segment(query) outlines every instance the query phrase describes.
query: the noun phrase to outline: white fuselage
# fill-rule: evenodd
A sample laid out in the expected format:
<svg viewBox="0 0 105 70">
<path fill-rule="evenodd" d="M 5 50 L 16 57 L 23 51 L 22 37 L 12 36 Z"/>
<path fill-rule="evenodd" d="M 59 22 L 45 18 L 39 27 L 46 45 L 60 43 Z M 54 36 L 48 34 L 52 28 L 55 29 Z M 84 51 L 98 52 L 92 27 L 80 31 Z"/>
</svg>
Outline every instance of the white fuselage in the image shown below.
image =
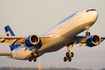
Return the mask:
<svg viewBox="0 0 105 70">
<path fill-rule="evenodd" d="M 85 8 L 87 9 L 83 9 L 81 10 L 76 12 L 70 16 L 58 23 L 53 26 L 47 30 L 39 34 L 40 35 L 55 35 L 55 36 L 52 40 L 47 43 L 43 45 L 42 46 L 41 48 L 37 50 L 38 53 L 42 53 L 41 55 L 45 53 L 50 52 L 56 51 L 60 49 L 66 45 L 64 44 L 66 44 L 74 39 L 73 38 L 73 37 L 85 30 L 86 27 L 91 27 L 94 23 L 96 20 L 98 16 L 97 12 L 95 11 L 93 11 L 85 12 L 89 9 L 94 9 L 92 8 Z M 21 46 L 17 49 L 19 50 L 15 49 L 12 51 L 13 55 L 13 58 L 18 59 L 27 59 L 29 58 L 32 51 L 33 50 L 29 50 L 33 48 L 31 46 L 30 48 L 26 46 L 23 48 L 21 48 Z"/>
</svg>

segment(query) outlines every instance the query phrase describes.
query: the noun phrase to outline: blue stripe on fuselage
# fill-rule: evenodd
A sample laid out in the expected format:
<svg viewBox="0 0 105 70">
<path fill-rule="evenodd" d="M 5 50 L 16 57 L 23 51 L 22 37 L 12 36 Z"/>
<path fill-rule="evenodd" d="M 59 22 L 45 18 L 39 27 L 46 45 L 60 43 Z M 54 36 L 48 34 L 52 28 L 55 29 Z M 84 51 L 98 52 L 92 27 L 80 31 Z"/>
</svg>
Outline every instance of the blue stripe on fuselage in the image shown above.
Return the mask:
<svg viewBox="0 0 105 70">
<path fill-rule="evenodd" d="M 76 12 L 74 13 L 61 21 L 58 23 L 56 24 L 58 25 L 62 23 L 72 17 L 76 14 Z"/>
<path fill-rule="evenodd" d="M 21 49 L 22 49 L 22 47 L 21 43 L 20 45 L 19 43 L 12 51 L 16 52 Z M 31 51 L 32 51 L 32 47 L 30 47 L 24 46 L 23 48 L 25 48 L 24 52 L 25 51 L 27 50 L 27 49 Z"/>
<path fill-rule="evenodd" d="M 15 47 L 11 50 L 15 50 L 15 52 L 19 50 L 22 46 L 21 44 L 15 44 Z"/>
</svg>

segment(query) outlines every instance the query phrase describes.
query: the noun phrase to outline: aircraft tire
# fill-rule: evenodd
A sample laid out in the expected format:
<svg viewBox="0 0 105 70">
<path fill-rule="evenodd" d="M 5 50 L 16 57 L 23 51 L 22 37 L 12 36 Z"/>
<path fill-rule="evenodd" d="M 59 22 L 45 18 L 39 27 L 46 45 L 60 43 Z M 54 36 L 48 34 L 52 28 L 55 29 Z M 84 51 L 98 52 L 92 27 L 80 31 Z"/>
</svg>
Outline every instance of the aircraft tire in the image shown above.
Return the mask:
<svg viewBox="0 0 105 70">
<path fill-rule="evenodd" d="M 90 36 L 90 32 L 88 32 L 88 36 Z"/>
<path fill-rule="evenodd" d="M 70 53 L 72 58 L 73 56 L 74 58 L 74 53 L 73 52 Z"/>
<path fill-rule="evenodd" d="M 36 62 L 36 57 L 35 58 L 34 56 L 33 61 Z"/>
<path fill-rule="evenodd" d="M 64 62 L 68 61 L 67 60 L 67 57 L 64 57 Z"/>
<path fill-rule="evenodd" d="M 33 61 L 32 60 L 32 57 L 29 57 L 29 62 Z"/>
<path fill-rule="evenodd" d="M 32 57 L 34 57 L 34 53 L 32 51 L 31 56 Z"/>
<path fill-rule="evenodd" d="M 90 32 L 86 32 L 85 36 L 86 34 L 86 36 L 90 36 Z"/>
<path fill-rule="evenodd" d="M 67 51 L 66 56 L 67 57 L 69 57 L 69 53 Z"/>
<path fill-rule="evenodd" d="M 71 62 L 72 58 L 71 60 L 71 57 L 68 57 L 68 61 Z"/>
</svg>

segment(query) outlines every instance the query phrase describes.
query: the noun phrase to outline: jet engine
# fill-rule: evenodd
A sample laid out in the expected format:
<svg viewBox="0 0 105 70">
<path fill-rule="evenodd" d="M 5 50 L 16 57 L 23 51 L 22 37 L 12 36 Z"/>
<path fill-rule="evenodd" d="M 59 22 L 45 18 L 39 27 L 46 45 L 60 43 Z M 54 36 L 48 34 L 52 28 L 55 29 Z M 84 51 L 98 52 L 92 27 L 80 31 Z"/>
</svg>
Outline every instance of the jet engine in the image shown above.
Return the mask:
<svg viewBox="0 0 105 70">
<path fill-rule="evenodd" d="M 25 41 L 25 45 L 29 47 L 34 46 L 36 47 L 39 46 L 41 47 L 41 42 L 40 38 L 36 35 L 31 35 L 27 37 Z"/>
<path fill-rule="evenodd" d="M 93 35 L 89 37 L 86 42 L 87 46 L 92 47 L 97 45 L 100 44 L 101 40 L 101 38 L 97 35 Z"/>
</svg>

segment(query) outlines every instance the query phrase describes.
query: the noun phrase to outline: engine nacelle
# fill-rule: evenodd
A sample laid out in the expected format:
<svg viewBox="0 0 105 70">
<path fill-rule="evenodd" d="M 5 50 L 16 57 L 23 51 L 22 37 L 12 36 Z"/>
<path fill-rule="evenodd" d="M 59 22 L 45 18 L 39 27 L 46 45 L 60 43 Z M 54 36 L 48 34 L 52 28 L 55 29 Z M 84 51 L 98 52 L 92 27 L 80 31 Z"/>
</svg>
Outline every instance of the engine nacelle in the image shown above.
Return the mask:
<svg viewBox="0 0 105 70">
<path fill-rule="evenodd" d="M 89 37 L 86 42 L 87 46 L 92 47 L 97 45 L 100 44 L 101 40 L 101 38 L 97 35 L 93 35 Z"/>
<path fill-rule="evenodd" d="M 37 46 L 42 43 L 39 41 L 41 41 L 39 37 L 36 35 L 31 35 L 27 37 L 25 41 L 25 45 L 29 47 L 32 46 Z"/>
</svg>

